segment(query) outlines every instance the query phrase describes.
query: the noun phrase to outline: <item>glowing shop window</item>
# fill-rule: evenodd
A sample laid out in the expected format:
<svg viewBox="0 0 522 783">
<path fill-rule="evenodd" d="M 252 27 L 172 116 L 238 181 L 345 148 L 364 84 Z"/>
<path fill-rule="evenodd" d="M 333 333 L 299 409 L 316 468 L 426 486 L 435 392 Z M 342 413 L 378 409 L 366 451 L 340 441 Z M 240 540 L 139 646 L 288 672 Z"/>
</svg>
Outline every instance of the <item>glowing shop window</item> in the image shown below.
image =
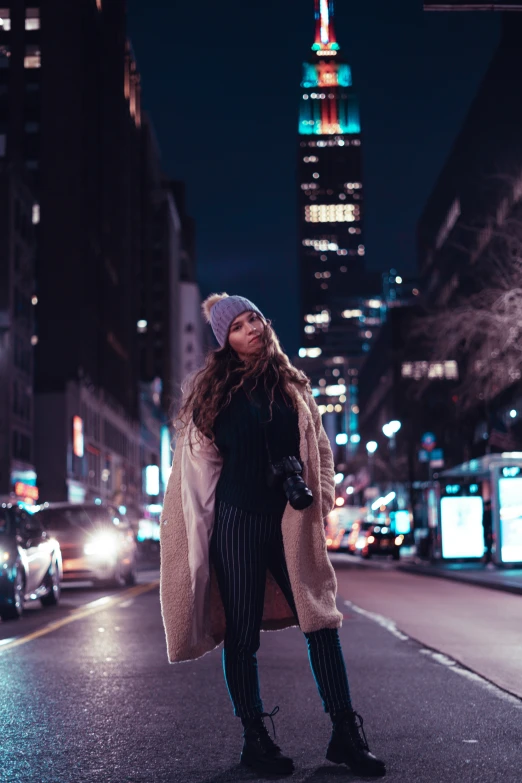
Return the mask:
<svg viewBox="0 0 522 783">
<path fill-rule="evenodd" d="M 305 218 L 306 222 L 317 223 L 324 223 L 353 222 L 359 219 L 360 210 L 358 206 L 351 204 L 322 204 L 318 205 L 305 206 Z"/>
<path fill-rule="evenodd" d="M 0 29 L 3 29 L 5 31 L 10 31 L 11 29 L 10 8 L 0 8 Z"/>
<path fill-rule="evenodd" d="M 24 61 L 24 68 L 29 69 L 37 69 L 41 67 L 41 54 L 39 46 L 35 45 L 27 45 L 26 49 Z"/>
<path fill-rule="evenodd" d="M 27 31 L 40 29 L 40 8 L 27 8 L 26 11 L 25 24 L 25 28 Z"/>
<path fill-rule="evenodd" d="M 32 209 L 32 224 L 35 225 L 39 224 L 40 220 L 40 204 L 38 203 L 34 203 Z"/>
</svg>

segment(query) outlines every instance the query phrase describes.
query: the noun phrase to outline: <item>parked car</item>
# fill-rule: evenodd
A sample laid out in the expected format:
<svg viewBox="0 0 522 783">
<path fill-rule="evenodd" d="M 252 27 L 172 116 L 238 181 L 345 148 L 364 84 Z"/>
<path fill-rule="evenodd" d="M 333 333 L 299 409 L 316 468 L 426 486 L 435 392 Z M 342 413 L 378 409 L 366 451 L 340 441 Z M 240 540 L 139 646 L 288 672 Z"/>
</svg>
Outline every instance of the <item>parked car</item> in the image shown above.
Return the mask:
<svg viewBox="0 0 522 783">
<path fill-rule="evenodd" d="M 60 584 L 62 576 L 62 557 L 58 541 L 43 528 L 40 520 L 17 503 L 1 503 L 0 508 L 0 617 L 3 621 L 19 619 L 24 611 L 24 601 L 39 600 L 44 607 L 58 604 L 60 597 Z"/>
<path fill-rule="evenodd" d="M 386 555 L 390 555 L 397 560 L 400 558 L 400 548 L 404 539 L 403 535 L 396 536 L 391 527 L 386 524 L 377 524 L 373 521 L 363 520 L 355 523 L 353 526 L 347 542 L 348 550 L 351 554 L 358 554 L 364 558 L 369 558 L 373 555 L 379 554 Z"/>
<path fill-rule="evenodd" d="M 115 586 L 133 585 L 136 580 L 136 562 L 137 550 L 135 537 L 129 524 L 116 508 L 108 505 L 57 503 L 49 503 L 39 507 L 35 515 L 48 532 L 56 537 L 60 543 L 63 557 L 63 580 L 83 580 Z"/>
</svg>

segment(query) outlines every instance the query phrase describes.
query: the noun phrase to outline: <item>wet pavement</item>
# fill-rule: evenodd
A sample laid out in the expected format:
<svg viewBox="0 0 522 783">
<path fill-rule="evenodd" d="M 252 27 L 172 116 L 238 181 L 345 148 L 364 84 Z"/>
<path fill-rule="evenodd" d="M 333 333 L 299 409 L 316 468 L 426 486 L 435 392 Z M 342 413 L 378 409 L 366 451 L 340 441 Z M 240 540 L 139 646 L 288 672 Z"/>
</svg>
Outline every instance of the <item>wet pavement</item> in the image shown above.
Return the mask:
<svg viewBox="0 0 522 783">
<path fill-rule="evenodd" d="M 65 590 L 63 604 L 56 609 L 33 610 L 18 623 L 0 624 L 1 639 L 17 639 L 0 646 L 1 720 L 0 783 L 220 783 L 255 780 L 257 776 L 237 765 L 241 746 L 241 726 L 233 714 L 222 676 L 220 651 L 216 651 L 195 662 L 172 666 L 167 663 L 158 599 L 157 572 L 141 573 L 139 586 L 119 591 Z M 504 620 L 490 630 L 490 610 L 482 616 L 483 629 L 474 628 L 476 614 L 463 615 L 466 602 L 478 608 L 487 592 L 477 588 L 401 573 L 389 568 L 359 569 L 338 559 L 339 605 L 346 617 L 341 633 L 355 706 L 363 715 L 371 748 L 388 762 L 387 780 L 405 783 L 464 783 L 468 781 L 519 783 L 522 772 L 520 737 L 522 702 L 450 658 L 452 638 L 457 626 L 471 649 L 493 633 L 500 645 L 519 617 L 508 605 L 516 597 L 490 591 Z M 277 741 L 296 761 L 295 781 L 325 781 L 356 780 L 347 769 L 329 764 L 323 759 L 329 735 L 329 721 L 323 710 L 309 669 L 304 638 L 298 629 L 263 634 L 259 661 L 264 707 L 281 706 L 276 720 Z M 465 597 L 449 598 L 444 588 L 469 591 Z M 432 641 L 422 639 L 432 619 Z M 446 607 L 430 619 L 437 601 Z"/>
</svg>

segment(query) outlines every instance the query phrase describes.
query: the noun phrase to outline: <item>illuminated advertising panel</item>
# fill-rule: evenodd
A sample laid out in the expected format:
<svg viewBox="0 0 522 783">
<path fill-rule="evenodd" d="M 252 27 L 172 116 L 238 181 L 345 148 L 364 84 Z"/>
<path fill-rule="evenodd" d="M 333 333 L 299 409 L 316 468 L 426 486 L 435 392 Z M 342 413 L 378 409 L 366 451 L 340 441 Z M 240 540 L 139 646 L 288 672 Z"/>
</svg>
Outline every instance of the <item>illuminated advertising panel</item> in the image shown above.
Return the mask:
<svg viewBox="0 0 522 783">
<path fill-rule="evenodd" d="M 84 442 L 83 421 L 81 417 L 77 415 L 73 417 L 73 451 L 74 455 L 82 459 L 84 455 Z"/>
<path fill-rule="evenodd" d="M 144 489 L 146 494 L 150 496 L 157 496 L 160 492 L 160 468 L 156 465 L 148 465 L 144 470 Z"/>
<path fill-rule="evenodd" d="M 390 518 L 392 522 L 392 526 L 396 534 L 408 535 L 411 531 L 411 516 L 409 510 L 400 510 L 395 512 L 390 512 Z"/>
<path fill-rule="evenodd" d="M 520 467 L 504 467 L 499 481 L 500 545 L 501 562 L 510 563 L 522 562 L 522 471 Z"/>
<path fill-rule="evenodd" d="M 441 528 L 442 558 L 447 559 L 481 558 L 484 553 L 483 502 L 480 496 L 448 496 L 442 498 L 440 503 L 441 515 L 440 522 Z"/>
</svg>

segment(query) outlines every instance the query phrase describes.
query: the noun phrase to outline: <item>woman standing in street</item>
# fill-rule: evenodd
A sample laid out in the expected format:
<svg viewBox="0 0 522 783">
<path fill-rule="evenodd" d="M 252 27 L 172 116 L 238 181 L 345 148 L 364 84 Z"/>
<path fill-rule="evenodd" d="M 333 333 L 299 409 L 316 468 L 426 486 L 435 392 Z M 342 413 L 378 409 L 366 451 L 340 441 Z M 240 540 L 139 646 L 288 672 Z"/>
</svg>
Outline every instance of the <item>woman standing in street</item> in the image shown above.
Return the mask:
<svg viewBox="0 0 522 783">
<path fill-rule="evenodd" d="M 335 495 L 333 456 L 307 377 L 288 361 L 270 324 L 255 305 L 244 297 L 212 294 L 202 306 L 220 347 L 209 354 L 205 366 L 192 380 L 179 415 L 179 434 L 161 522 L 161 604 L 170 662 L 195 660 L 224 641 L 223 664 L 226 682 L 236 716 L 240 718 L 244 727 L 241 763 L 262 773 L 291 774 L 295 765 L 270 738 L 263 718 L 273 718 L 279 708 L 266 713 L 260 696 L 256 653 L 260 644 L 260 630 L 274 630 L 299 625 L 307 640 L 311 668 L 326 712 L 334 725 L 326 756 L 331 762 L 347 764 L 357 775 L 384 776 L 385 764 L 370 753 L 359 716 L 353 709 L 338 632 L 343 617 L 336 607 L 336 578 L 326 551 L 324 519 L 333 507 Z"/>
</svg>

